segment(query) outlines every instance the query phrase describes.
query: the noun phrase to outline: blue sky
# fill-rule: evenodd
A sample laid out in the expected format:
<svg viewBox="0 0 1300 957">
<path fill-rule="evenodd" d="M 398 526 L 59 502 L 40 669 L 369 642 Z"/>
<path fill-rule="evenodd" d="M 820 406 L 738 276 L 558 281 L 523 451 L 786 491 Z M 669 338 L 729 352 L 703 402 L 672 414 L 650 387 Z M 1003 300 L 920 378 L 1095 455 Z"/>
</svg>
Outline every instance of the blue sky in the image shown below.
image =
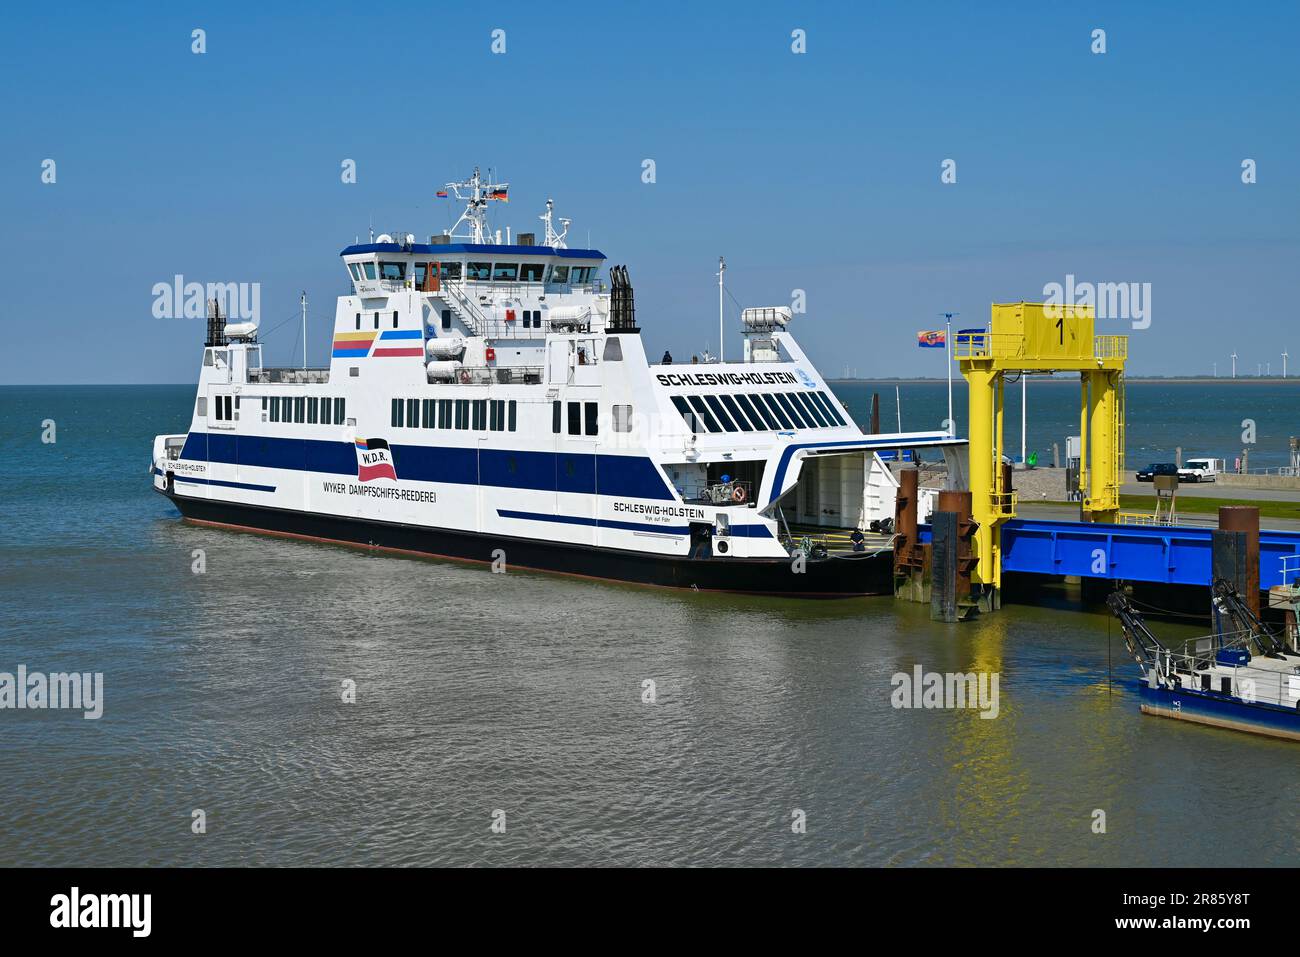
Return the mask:
<svg viewBox="0 0 1300 957">
<path fill-rule="evenodd" d="M 1132 374 L 1206 374 L 1236 348 L 1241 371 L 1278 358 L 1296 324 L 1291 279 L 1300 260 L 1300 88 L 1293 52 L 1300 5 L 1177 3 L 732 3 L 574 4 L 77 4 L 11 7 L 0 40 L 0 73 L 7 91 L 0 158 L 0 250 L 11 280 L 1 308 L 0 382 L 190 382 L 197 374 L 202 322 L 154 319 L 152 287 L 178 273 L 190 280 L 260 282 L 264 330 L 297 313 L 300 290 L 311 299 L 310 361 L 323 365 L 335 298 L 347 289 L 338 251 L 368 230 L 438 233 L 456 213 L 433 190 L 479 165 L 495 167 L 513 185 L 496 223 L 534 230 L 548 194 L 574 223 L 570 238 L 629 265 L 648 349 L 686 356 L 717 340 L 716 260 L 726 255 L 730 290 L 746 306 L 789 303 L 792 289 L 806 290 L 808 309 L 792 329 L 826 374 L 943 376 L 942 353 L 915 349 L 915 331 L 937 326 L 945 309 L 981 325 L 991 302 L 1038 298 L 1049 281 L 1151 282 L 1151 327 L 1140 331 L 1114 319 L 1097 331 L 1131 332 Z M 295 322 L 267 335 L 268 362 L 295 362 Z M 791 30 L 806 30 L 807 53 L 791 53 Z M 341 183 L 342 160 L 356 160 L 358 183 Z M 1258 183 L 1240 182 L 1244 158 L 1256 160 Z M 191 53 L 192 29 L 206 30 L 207 53 Z M 491 53 L 491 30 L 506 30 L 506 54 Z M 940 183 L 943 160 L 957 161 L 957 183 Z M 1090 52 L 1093 29 L 1106 30 L 1107 53 Z M 57 162 L 57 183 L 41 183 L 41 162 Z M 657 182 L 641 182 L 645 158 L 656 161 Z"/>
</svg>

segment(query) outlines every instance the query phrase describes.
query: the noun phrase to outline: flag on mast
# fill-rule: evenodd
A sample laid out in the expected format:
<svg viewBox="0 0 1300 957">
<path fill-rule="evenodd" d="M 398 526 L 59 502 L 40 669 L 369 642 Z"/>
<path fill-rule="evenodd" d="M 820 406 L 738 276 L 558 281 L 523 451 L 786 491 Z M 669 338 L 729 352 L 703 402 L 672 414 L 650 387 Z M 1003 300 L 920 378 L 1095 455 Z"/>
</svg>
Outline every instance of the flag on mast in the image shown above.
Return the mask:
<svg viewBox="0 0 1300 957">
<path fill-rule="evenodd" d="M 943 329 L 934 331 L 921 331 L 917 333 L 918 343 L 918 347 L 923 348 L 946 348 L 946 333 Z"/>
</svg>

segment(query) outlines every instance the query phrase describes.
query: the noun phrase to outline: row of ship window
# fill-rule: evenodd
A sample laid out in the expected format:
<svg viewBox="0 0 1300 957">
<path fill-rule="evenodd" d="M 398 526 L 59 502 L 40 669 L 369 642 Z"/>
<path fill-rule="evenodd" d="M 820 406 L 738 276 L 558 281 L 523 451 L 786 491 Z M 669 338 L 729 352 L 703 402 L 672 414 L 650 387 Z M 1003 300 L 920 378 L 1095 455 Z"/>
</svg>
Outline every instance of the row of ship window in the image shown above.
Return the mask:
<svg viewBox="0 0 1300 957">
<path fill-rule="evenodd" d="M 345 399 L 341 397 L 296 397 L 262 396 L 262 411 L 268 413 L 269 422 L 276 422 L 337 425 L 345 425 Z"/>
<path fill-rule="evenodd" d="M 537 263 L 489 262 L 466 262 L 464 266 L 464 276 L 468 281 L 569 283 L 582 284 L 591 282 L 598 271 L 599 266 L 577 266 Z M 355 281 L 380 279 L 400 282 L 406 279 L 408 262 L 348 262 L 348 268 Z M 462 277 L 462 262 L 443 262 L 437 264 L 438 278 L 459 281 Z M 417 286 L 424 285 L 426 278 L 426 262 L 415 262 L 411 271 Z"/>
<path fill-rule="evenodd" d="M 715 395 L 672 396 L 672 402 L 694 432 L 774 431 L 842 427 L 847 424 L 832 400 L 820 391 L 791 393 Z"/>
<path fill-rule="evenodd" d="M 409 399 L 393 398 L 391 402 L 391 425 L 395 428 L 410 428 L 506 431 L 517 431 L 517 402 L 513 400 L 423 399 Z"/>
</svg>

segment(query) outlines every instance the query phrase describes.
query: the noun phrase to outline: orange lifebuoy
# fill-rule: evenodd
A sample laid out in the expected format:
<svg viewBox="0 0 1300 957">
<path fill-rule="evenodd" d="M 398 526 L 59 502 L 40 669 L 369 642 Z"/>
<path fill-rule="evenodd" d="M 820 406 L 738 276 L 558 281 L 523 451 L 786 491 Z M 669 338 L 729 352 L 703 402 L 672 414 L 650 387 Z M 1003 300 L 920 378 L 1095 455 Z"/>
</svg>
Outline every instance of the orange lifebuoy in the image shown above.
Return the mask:
<svg viewBox="0 0 1300 957">
<path fill-rule="evenodd" d="M 733 487 L 732 498 L 733 502 L 740 504 L 744 503 L 747 498 L 747 494 L 743 486 L 737 486 Z"/>
</svg>

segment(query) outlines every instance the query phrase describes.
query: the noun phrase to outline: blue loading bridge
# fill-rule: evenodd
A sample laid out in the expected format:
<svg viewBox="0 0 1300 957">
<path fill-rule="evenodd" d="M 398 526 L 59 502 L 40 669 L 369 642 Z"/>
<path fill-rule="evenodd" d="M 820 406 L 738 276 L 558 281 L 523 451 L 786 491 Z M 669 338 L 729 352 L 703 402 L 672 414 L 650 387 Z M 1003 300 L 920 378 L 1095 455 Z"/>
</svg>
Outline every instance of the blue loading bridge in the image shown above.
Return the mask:
<svg viewBox="0 0 1300 957">
<path fill-rule="evenodd" d="M 1212 528 L 1188 526 L 1138 526 L 1024 519 L 1011 519 L 1002 525 L 1002 566 L 1004 571 L 1203 586 L 1210 584 Z M 1260 589 L 1282 584 L 1281 558 L 1300 554 L 1300 532 L 1260 529 Z"/>
</svg>

